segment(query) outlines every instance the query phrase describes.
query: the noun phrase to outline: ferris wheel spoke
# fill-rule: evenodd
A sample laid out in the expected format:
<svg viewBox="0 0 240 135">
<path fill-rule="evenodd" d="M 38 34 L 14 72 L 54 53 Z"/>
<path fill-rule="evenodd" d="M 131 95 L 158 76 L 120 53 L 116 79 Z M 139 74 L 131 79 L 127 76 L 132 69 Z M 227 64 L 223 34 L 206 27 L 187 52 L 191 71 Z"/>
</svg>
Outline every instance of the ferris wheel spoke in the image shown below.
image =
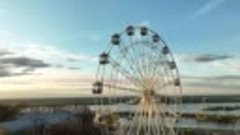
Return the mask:
<svg viewBox="0 0 240 135">
<path fill-rule="evenodd" d="M 174 84 L 174 80 L 172 81 L 166 82 L 162 84 L 157 86 L 156 88 L 158 88 L 156 90 L 158 91 L 163 89 L 164 88 L 168 86 L 170 86 Z"/>
<path fill-rule="evenodd" d="M 160 65 L 153 64 L 153 61 L 158 60 L 158 61 L 161 59 L 158 59 L 159 52 L 153 51 L 154 50 L 148 47 L 147 47 L 143 50 L 145 50 L 145 53 L 146 51 L 148 55 L 146 55 L 146 66 L 147 64 L 146 69 L 146 71 L 149 76 L 151 76 L 156 73 L 154 71 L 153 69 L 158 68 L 156 67 Z M 147 40 L 147 42 L 146 46 L 150 46 L 148 45 L 152 44 L 152 42 Z"/>
<path fill-rule="evenodd" d="M 124 59 L 127 64 L 126 67 L 130 70 L 128 71 L 135 75 L 136 79 L 137 77 L 139 81 L 143 76 L 143 75 L 139 69 L 138 66 L 139 63 L 138 60 L 136 53 L 135 48 L 130 40 L 131 44 L 129 45 L 127 45 L 122 41 L 121 45 L 119 47 L 120 53 Z"/>
<path fill-rule="evenodd" d="M 160 86 L 162 87 L 165 83 L 164 77 L 165 77 L 162 71 L 162 67 L 159 67 L 157 71 L 155 68 L 153 72 L 155 73 L 151 75 L 151 78 L 154 78 L 155 82 L 155 86 L 154 87 L 158 89 L 159 89 L 159 85 Z M 159 66 L 158 64 L 156 67 Z"/>
<path fill-rule="evenodd" d="M 152 77 L 155 75 L 156 75 L 156 69 L 157 69 L 161 66 L 158 64 L 154 62 L 156 61 L 160 61 L 161 59 L 160 60 L 158 54 L 154 53 L 152 53 L 148 56 L 147 61 L 147 66 L 148 64 L 147 68 L 147 72 L 151 78 Z M 150 51 L 149 49 L 148 51 Z"/>
<path fill-rule="evenodd" d="M 141 89 L 134 88 L 130 88 L 125 86 L 114 85 L 110 84 L 104 84 L 104 86 L 110 89 L 113 89 L 120 92 L 121 91 L 126 93 L 127 92 L 133 93 L 138 95 L 141 94 Z M 121 103 L 128 104 L 128 105 L 137 104 L 140 100 L 140 98 L 136 96 L 137 97 L 133 98 L 125 99 L 121 100 Z M 117 105 L 119 102 L 116 102 Z"/>
<path fill-rule="evenodd" d="M 147 73 L 146 72 L 147 65 L 146 64 L 146 52 L 145 48 L 142 48 L 138 47 L 139 49 L 139 67 L 144 75 L 145 77 Z"/>
<path fill-rule="evenodd" d="M 141 60 L 142 55 L 139 55 L 139 53 L 140 53 L 138 48 L 140 48 L 136 46 L 136 43 L 135 45 L 132 38 L 130 38 L 130 42 L 129 49 L 131 52 L 132 53 L 129 53 L 130 58 L 131 56 L 133 68 L 135 71 L 136 75 L 138 75 L 139 79 L 143 78 L 144 77 L 144 73 L 141 67 L 142 58 Z"/>
<path fill-rule="evenodd" d="M 135 76 L 130 73 L 123 67 L 117 62 L 115 60 L 111 59 L 110 58 L 110 62 L 113 68 L 114 69 L 120 72 L 125 78 L 131 82 L 136 86 L 141 85 L 138 79 L 136 78 L 135 77 Z"/>
<path fill-rule="evenodd" d="M 130 43 L 130 47 L 132 51 L 132 55 L 130 54 L 132 57 L 131 57 L 133 61 L 134 68 L 136 72 L 136 74 L 140 77 L 138 78 L 143 78 L 144 76 L 144 74 L 139 65 L 140 65 L 140 60 L 137 49 L 134 44 L 133 41 L 129 41 L 132 43 Z"/>
<path fill-rule="evenodd" d="M 136 49 L 132 43 L 131 45 L 127 47 L 128 52 L 127 54 L 123 53 L 124 55 L 122 56 L 125 56 L 125 60 L 128 61 L 128 66 L 130 67 L 130 71 L 132 71 L 132 72 L 135 76 L 139 82 L 142 86 L 144 85 L 142 79 L 144 76 L 144 71 L 143 69 L 145 68 L 140 68 L 142 67 L 138 65 L 140 65 L 140 61 L 143 59 L 139 59 L 143 57 L 144 56 L 138 56 L 137 51 L 136 53 Z M 123 48 L 123 49 L 120 50 L 127 50 Z M 123 52 L 125 51 L 120 51 Z M 131 54 L 130 52 L 131 50 Z"/>
<path fill-rule="evenodd" d="M 149 76 L 153 76 L 151 75 L 155 72 L 153 72 L 153 68 L 157 67 L 155 66 L 157 65 L 153 65 L 151 61 L 155 60 L 153 58 L 155 54 L 153 53 L 149 55 L 147 59 L 147 73 Z"/>
<path fill-rule="evenodd" d="M 142 74 L 143 74 L 143 78 L 144 77 L 148 75 L 148 70 L 149 66 L 148 63 L 148 59 L 149 57 L 147 56 L 151 55 L 151 53 L 147 53 L 147 52 L 146 48 L 144 48 L 139 45 L 138 46 L 138 63 L 139 61 L 138 67 Z M 142 42 L 146 41 L 144 40 L 142 41 L 140 42 Z"/>
<path fill-rule="evenodd" d="M 152 75 L 158 75 L 156 74 L 155 73 L 156 73 L 160 70 L 161 71 L 164 67 L 164 66 L 166 63 L 164 57 L 160 54 L 159 53 L 156 57 L 156 59 L 152 61 L 152 68 L 153 66 L 152 70 L 154 71 L 152 71 L 154 74 Z M 165 75 L 160 74 L 163 76 Z"/>
<path fill-rule="evenodd" d="M 157 87 L 160 87 L 157 89 L 161 89 L 163 88 L 172 85 L 170 84 L 174 84 L 173 80 L 174 82 L 173 78 L 171 79 L 169 79 L 169 75 L 170 76 L 168 72 L 169 72 L 168 69 L 168 64 L 167 66 L 168 62 L 167 59 L 163 55 L 159 55 L 160 58 L 162 58 L 160 62 L 159 60 L 160 63 L 157 65 L 162 67 L 160 68 L 155 68 L 156 75 L 155 73 L 154 77 L 159 78 L 157 79 L 163 83 L 158 83 Z"/>
<path fill-rule="evenodd" d="M 148 65 L 149 65 L 148 68 L 148 73 L 150 77 L 154 78 L 158 78 L 163 76 L 162 74 L 158 74 L 160 73 L 157 71 L 162 69 L 162 65 L 166 64 L 163 62 L 163 58 L 162 55 L 154 51 L 152 54 L 154 54 L 154 55 L 149 56 L 148 60 L 149 58 Z M 150 48 L 149 51 L 151 50 Z"/>
<path fill-rule="evenodd" d="M 136 64 L 136 62 L 132 56 L 130 56 L 130 54 L 126 52 L 130 51 L 130 48 L 128 47 L 120 47 L 120 52 L 122 57 L 126 63 L 126 67 L 131 70 L 128 70 L 128 71 L 133 73 L 130 74 L 134 74 L 136 79 L 141 80 L 139 79 L 140 77 L 142 75 L 137 72 L 137 69 L 134 68 Z"/>
<path fill-rule="evenodd" d="M 156 44 L 152 43 L 147 46 L 147 47 L 154 52 L 158 54 L 156 57 L 157 60 L 155 62 L 153 59 L 152 70 L 154 70 L 150 72 L 154 73 L 156 73 L 158 69 L 161 69 L 157 67 L 159 66 L 162 67 L 162 65 L 164 65 L 168 64 L 166 58 L 166 56 L 160 53 L 158 53 L 162 51 L 162 47 L 164 47 L 160 44 Z M 157 74 L 153 74 L 155 75 Z"/>
<path fill-rule="evenodd" d="M 125 86 L 121 86 L 109 84 L 104 84 L 104 86 L 115 89 L 115 90 L 122 91 L 130 92 L 137 93 L 141 93 L 141 90 L 136 88 L 130 88 Z"/>
<path fill-rule="evenodd" d="M 170 68 L 169 70 L 167 67 L 164 68 L 164 72 L 166 76 L 166 81 L 165 85 L 168 85 L 164 87 L 171 86 L 175 86 L 175 79 L 172 73 L 172 71 L 170 71 Z M 173 92 L 173 91 L 172 90 L 172 92 Z"/>
</svg>

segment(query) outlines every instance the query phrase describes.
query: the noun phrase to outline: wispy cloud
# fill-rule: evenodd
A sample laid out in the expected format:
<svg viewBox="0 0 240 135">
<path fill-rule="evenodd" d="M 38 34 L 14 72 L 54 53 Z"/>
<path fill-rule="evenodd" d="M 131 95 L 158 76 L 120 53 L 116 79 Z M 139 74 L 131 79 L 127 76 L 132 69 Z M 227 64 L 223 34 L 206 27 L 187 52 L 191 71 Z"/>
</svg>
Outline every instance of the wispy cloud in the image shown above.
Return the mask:
<svg viewBox="0 0 240 135">
<path fill-rule="evenodd" d="M 92 71 L 92 67 L 95 71 L 95 66 L 88 66 L 95 63 L 95 58 L 91 56 L 79 53 L 73 53 L 62 49 L 52 45 L 46 45 L 36 43 L 32 43 L 17 41 L 13 42 L 4 40 L 0 40 L 0 76 L 1 86 L 0 93 L 2 97 L 1 98 L 17 97 L 42 96 L 54 95 L 58 96 L 72 96 L 77 94 L 80 95 L 86 93 L 91 94 L 91 85 L 94 80 L 94 73 L 96 73 Z M 88 65 L 85 67 L 83 66 Z"/>
<path fill-rule="evenodd" d="M 1 49 L 0 52 L 0 77 L 10 77 L 24 75 L 29 75 L 33 73 L 36 69 L 42 68 L 46 68 L 50 67 L 50 64 L 46 63 L 42 60 L 31 58 L 31 56 L 25 57 L 21 56 L 17 56 L 17 54 L 9 51 L 7 50 Z"/>
<path fill-rule="evenodd" d="M 4 41 L 0 40 L 0 77 L 11 77 L 18 76 L 18 78 L 23 75 L 39 76 L 39 71 L 41 71 L 41 75 L 50 73 L 45 70 L 41 70 L 44 69 L 52 69 L 56 70 L 57 69 L 61 70 L 65 72 L 69 72 L 69 70 L 77 69 L 81 69 L 83 71 L 77 71 L 80 72 L 87 72 L 84 70 L 90 70 L 90 68 L 85 66 L 86 65 L 90 65 L 96 62 L 96 58 L 91 56 L 79 53 L 73 53 L 56 47 L 52 45 L 47 45 L 35 43 L 24 42 L 18 41 L 14 42 L 8 41 Z"/>
<path fill-rule="evenodd" d="M 51 65 L 44 63 L 42 60 L 38 60 L 25 57 L 9 57 L 11 58 L 6 58 L 0 59 L 0 64 L 6 65 L 10 65 L 18 67 L 22 67 L 37 68 L 41 68 L 48 67 Z"/>
<path fill-rule="evenodd" d="M 222 55 L 208 54 L 197 54 L 193 55 L 194 54 L 190 55 L 187 55 L 189 56 L 184 59 L 186 62 L 199 62 L 201 63 L 212 62 L 225 60 L 233 58 L 233 56 L 226 55 Z"/>
<path fill-rule="evenodd" d="M 182 82 L 185 95 L 186 94 L 235 94 L 240 93 L 240 83 L 239 85 L 240 78 L 240 74 L 236 75 L 232 75 L 214 76 L 182 76 Z"/>
<path fill-rule="evenodd" d="M 0 73 L 1 71 L 0 77 L 7 77 L 14 76 L 25 75 L 29 75 L 31 74 L 37 69 L 50 67 L 50 65 L 41 60 L 34 59 L 25 57 L 5 57 L 0 59 Z"/>
<path fill-rule="evenodd" d="M 6 50 L 0 50 L 0 56 L 4 56 L 13 54 L 13 53 Z"/>
<path fill-rule="evenodd" d="M 227 1 L 225 0 L 209 0 L 209 1 L 199 8 L 193 15 L 193 17 L 205 15 L 213 11 L 222 5 Z"/>
<path fill-rule="evenodd" d="M 17 42 L 5 41 L 3 43 L 1 39 L 0 41 L 0 55 L 5 56 L 9 54 L 14 54 L 15 57 L 23 57 L 40 60 L 44 61 L 47 63 L 51 63 L 51 65 L 60 65 L 58 64 L 65 66 L 70 63 L 65 63 L 68 62 L 79 62 L 88 63 L 95 62 L 96 58 L 85 54 L 79 53 L 74 53 L 58 48 L 53 45 L 48 45 L 35 43 L 21 42 Z"/>
<path fill-rule="evenodd" d="M 176 59 L 180 69 L 181 74 L 185 75 L 194 76 L 221 76 L 229 74 L 230 75 L 239 75 L 240 77 L 240 65 L 239 60 L 240 62 L 240 56 L 236 55 L 216 54 L 203 54 L 199 53 L 201 54 L 177 54 L 176 57 L 177 55 Z"/>
</svg>

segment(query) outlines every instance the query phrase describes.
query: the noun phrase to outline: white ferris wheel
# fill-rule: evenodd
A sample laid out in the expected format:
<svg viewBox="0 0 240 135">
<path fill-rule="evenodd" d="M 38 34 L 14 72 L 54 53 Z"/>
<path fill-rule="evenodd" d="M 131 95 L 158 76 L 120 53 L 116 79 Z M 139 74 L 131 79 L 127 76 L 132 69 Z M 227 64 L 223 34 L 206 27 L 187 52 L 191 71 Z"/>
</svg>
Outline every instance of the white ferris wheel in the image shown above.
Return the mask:
<svg viewBox="0 0 240 135">
<path fill-rule="evenodd" d="M 103 52 L 99 56 L 99 63 L 96 76 L 96 81 L 93 85 L 92 93 L 96 96 L 96 103 L 98 104 L 98 108 L 96 111 L 96 123 L 103 127 L 104 134 L 121 135 L 176 135 L 177 133 L 175 126 L 180 116 L 178 109 L 181 102 L 181 84 L 177 66 L 173 56 L 169 48 L 163 39 L 157 33 L 145 26 L 128 26 L 123 32 L 117 33 L 112 35 L 109 44 Z"/>
</svg>

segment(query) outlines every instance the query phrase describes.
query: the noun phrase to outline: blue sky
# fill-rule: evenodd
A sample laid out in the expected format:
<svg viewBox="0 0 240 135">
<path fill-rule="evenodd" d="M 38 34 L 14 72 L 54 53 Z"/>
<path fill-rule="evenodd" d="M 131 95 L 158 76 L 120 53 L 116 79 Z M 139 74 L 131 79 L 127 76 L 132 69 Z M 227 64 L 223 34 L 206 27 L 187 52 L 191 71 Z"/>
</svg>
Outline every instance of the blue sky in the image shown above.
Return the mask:
<svg viewBox="0 0 240 135">
<path fill-rule="evenodd" d="M 69 75 L 70 80 L 75 77 L 78 78 L 75 72 L 86 74 L 90 77 L 92 72 L 89 68 L 94 66 L 96 57 L 103 49 L 107 45 L 109 38 L 112 33 L 123 31 L 125 27 L 130 24 L 137 25 L 147 25 L 160 34 L 167 42 L 174 54 L 179 65 L 181 74 L 186 81 L 186 86 L 193 87 L 211 87 L 215 88 L 224 76 L 224 82 L 229 82 L 223 87 L 230 90 L 234 85 L 234 90 L 239 92 L 240 85 L 236 83 L 231 85 L 231 79 L 235 81 L 239 81 L 240 75 L 240 8 L 239 10 L 240 1 L 236 0 L 198 0 L 193 1 L 189 0 L 151 0 L 147 1 L 131 0 L 103 0 L 99 1 L 87 0 L 9 0 L 0 0 L 0 43 L 2 50 L 13 52 L 19 56 L 29 57 L 56 66 L 53 68 L 62 67 L 66 67 L 70 69 L 79 69 Z M 2 78 L 6 83 L 23 80 L 27 76 L 4 76 Z M 218 78 L 212 84 L 207 84 L 202 81 L 204 76 L 211 79 L 212 76 Z M 76 58 L 78 62 L 70 63 L 66 59 Z M 68 69 L 58 68 L 59 73 Z M 208 61 L 201 61 L 201 58 L 211 59 Z M 31 74 L 37 78 L 42 78 L 35 74 Z M 15 88 L 10 83 L 7 87 Z M 190 84 L 193 80 L 199 83 Z M 44 69 L 37 69 L 34 72 L 40 71 Z M 57 60 L 56 56 L 61 56 Z M 60 78 L 54 77 L 55 80 Z M 40 55 L 34 55 L 35 53 Z"/>
</svg>

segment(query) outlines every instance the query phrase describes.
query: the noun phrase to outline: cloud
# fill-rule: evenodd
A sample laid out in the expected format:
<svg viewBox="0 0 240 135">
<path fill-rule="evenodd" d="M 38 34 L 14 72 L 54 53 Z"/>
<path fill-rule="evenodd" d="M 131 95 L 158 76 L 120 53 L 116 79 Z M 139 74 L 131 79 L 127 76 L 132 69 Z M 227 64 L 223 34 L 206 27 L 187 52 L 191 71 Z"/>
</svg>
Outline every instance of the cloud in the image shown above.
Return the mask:
<svg viewBox="0 0 240 135">
<path fill-rule="evenodd" d="M 10 64 L 15 66 L 16 67 L 22 67 L 37 68 L 43 68 L 48 67 L 51 65 L 44 62 L 45 61 L 30 58 L 24 57 L 9 57 L 11 58 L 6 58 L 0 59 L 0 64 Z"/>
<path fill-rule="evenodd" d="M 200 55 L 193 57 L 193 60 L 196 62 L 211 62 L 225 60 L 231 58 L 232 58 L 232 56 L 224 55 L 219 55 L 207 54 L 203 54 L 201 55 Z"/>
<path fill-rule="evenodd" d="M 50 73 L 45 70 L 41 69 L 55 69 L 53 70 L 60 69 L 67 72 L 75 70 L 77 72 L 88 72 L 91 70 L 95 71 L 94 66 L 90 66 L 94 64 L 98 58 L 87 55 L 80 53 L 75 53 L 64 50 L 52 45 L 41 44 L 30 42 L 15 41 L 3 39 L 0 38 L 0 70 L 2 69 L 0 76 L 9 77 L 27 75 L 36 76 L 48 74 Z"/>
<path fill-rule="evenodd" d="M 217 94 L 224 94 L 235 93 L 240 93 L 240 83 L 239 85 L 240 79 L 240 74 L 236 75 L 231 75 L 213 76 L 184 76 L 182 77 L 182 81 L 185 92 L 186 93 L 199 93 L 210 94 L 208 93 Z"/>
<path fill-rule="evenodd" d="M 0 77 L 12 76 L 12 73 L 8 71 L 5 69 L 1 69 L 0 72 Z"/>
<path fill-rule="evenodd" d="M 65 93 L 60 96 L 82 96 L 82 95 L 87 93 L 89 95 L 91 94 L 92 82 L 94 82 L 95 78 L 93 74 L 85 72 L 82 72 L 78 70 L 71 70 L 64 68 L 54 68 L 50 67 L 52 68 L 48 68 L 38 69 L 40 70 L 36 73 L 41 73 L 43 74 L 37 76 L 35 75 L 26 75 L 7 77 L 1 78 L 1 87 L 0 92 L 1 96 L 0 98 L 4 98 L 15 97 L 19 95 L 21 97 L 40 97 L 53 96 L 57 96 L 61 93 Z"/>
<path fill-rule="evenodd" d="M 84 93 L 91 94 L 91 90 L 92 84 L 95 80 L 95 69 L 97 57 L 85 54 L 85 52 L 80 52 L 76 53 L 68 50 L 59 48 L 55 45 L 42 44 L 31 42 L 18 41 L 14 38 L 4 38 L 0 35 L 0 79 L 1 83 L 0 92 L 1 98 L 7 97 L 6 98 L 19 96 L 24 97 L 42 96 L 42 97 L 51 95 L 56 96 L 63 92 L 62 96 L 76 96 L 76 94 L 80 95 Z M 87 88 L 83 90 L 82 87 Z"/>
<path fill-rule="evenodd" d="M 4 50 L 0 50 L 0 56 L 2 56 L 14 54 L 14 53 Z"/>
<path fill-rule="evenodd" d="M 72 56 L 69 55 L 66 59 L 66 61 L 71 62 L 85 62 L 83 61 L 88 62 L 86 61 L 91 62 L 95 62 L 97 60 L 96 57 L 83 56 L 71 55 Z"/>
<path fill-rule="evenodd" d="M 212 77 L 212 79 L 223 80 L 239 80 L 240 82 L 240 75 L 226 75 L 224 76 Z"/>
<path fill-rule="evenodd" d="M 19 76 L 20 73 L 28 73 L 29 75 L 36 76 L 47 74 L 50 74 L 46 71 L 39 73 L 41 69 L 46 69 L 50 68 L 53 69 L 57 69 L 57 68 L 62 70 L 67 69 L 63 72 L 70 72 L 67 70 L 73 70 L 73 66 L 76 72 L 91 72 L 95 71 L 95 65 L 97 58 L 80 52 L 74 53 L 65 49 L 58 48 L 54 45 L 42 44 L 31 42 L 18 41 L 14 39 L 10 40 L 5 38 L 0 38 L 0 67 L 7 66 L 6 68 L 9 74 L 5 70 L 5 77 L 10 75 L 12 79 L 16 72 Z M 81 69 L 77 71 L 76 69 Z"/>
<path fill-rule="evenodd" d="M 205 15 L 213 11 L 222 5 L 227 1 L 225 0 L 209 0 L 209 1 L 199 8 L 193 15 L 194 17 L 196 16 L 200 16 Z"/>
<path fill-rule="evenodd" d="M 208 77 L 215 76 L 234 75 L 240 75 L 240 56 L 238 55 L 217 54 L 176 54 L 176 60 L 180 73 L 185 76 L 210 76 Z"/>
<path fill-rule="evenodd" d="M 233 57 L 235 56 L 220 54 L 181 54 L 183 55 L 178 55 L 177 58 L 180 62 L 186 63 L 188 62 L 203 63 L 209 63 L 213 62 L 227 60 L 235 58 Z"/>
<path fill-rule="evenodd" d="M 1 44 L 0 50 L 7 50 L 10 52 L 14 53 L 13 56 L 30 58 L 32 59 L 41 60 L 52 65 L 61 65 L 60 69 L 61 68 L 76 67 L 81 65 L 92 64 L 96 62 L 97 58 L 98 57 L 93 57 L 80 52 L 81 53 L 73 53 L 73 52 L 61 49 L 53 45 L 40 44 L 28 42 L 21 42 L 15 41 L 17 42 L 5 41 L 0 39 L 0 46 Z M 60 66 L 56 66 L 54 67 L 58 67 Z"/>
<path fill-rule="evenodd" d="M 0 69 L 0 77 L 10 77 L 17 76 L 26 75 L 30 75 L 33 74 L 28 71 L 24 70 L 16 72 L 14 72 L 8 69 Z"/>
<path fill-rule="evenodd" d="M 67 69 L 74 70 L 78 70 L 82 68 L 77 67 L 70 67 Z"/>
<path fill-rule="evenodd" d="M 48 64 L 41 60 L 31 59 L 33 58 L 21 57 L 5 57 L 0 59 L 0 77 L 8 77 L 24 75 L 31 75 L 36 69 L 50 67 L 50 64 Z"/>
<path fill-rule="evenodd" d="M 212 76 L 183 76 L 184 79 L 196 80 L 201 81 L 208 81 L 206 82 L 212 81 L 217 82 L 221 81 L 225 81 L 226 83 L 230 83 L 239 82 L 240 80 L 240 74 L 238 75 L 232 75 L 230 74 L 228 75 Z M 228 81 L 230 82 L 227 82 Z"/>
</svg>

